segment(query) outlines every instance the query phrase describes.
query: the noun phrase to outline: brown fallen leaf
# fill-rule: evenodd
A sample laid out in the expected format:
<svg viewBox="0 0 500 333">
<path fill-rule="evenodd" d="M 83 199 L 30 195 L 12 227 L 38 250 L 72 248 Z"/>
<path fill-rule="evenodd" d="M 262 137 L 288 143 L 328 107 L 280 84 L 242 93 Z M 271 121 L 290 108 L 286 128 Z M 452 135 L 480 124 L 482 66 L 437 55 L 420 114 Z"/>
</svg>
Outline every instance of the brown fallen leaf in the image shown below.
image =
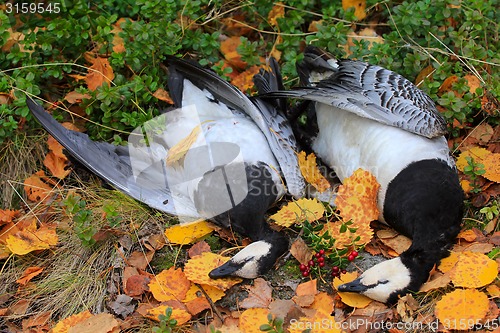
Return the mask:
<svg viewBox="0 0 500 333">
<path fill-rule="evenodd" d="M 88 310 L 87 311 L 81 312 L 79 313 L 66 318 L 60 321 L 52 328 L 51 333 L 67 333 L 71 327 L 93 316 Z"/>
<path fill-rule="evenodd" d="M 209 252 L 211 251 L 210 247 L 207 242 L 203 241 L 199 241 L 192 246 L 191 247 L 188 251 L 188 255 L 191 259 L 192 258 L 205 252 Z"/>
<path fill-rule="evenodd" d="M 113 315 L 108 313 L 100 313 L 81 321 L 76 324 L 68 329 L 67 333 L 106 333 L 110 332 L 119 327 L 119 323 L 117 319 L 115 319 Z"/>
<path fill-rule="evenodd" d="M 172 99 L 167 91 L 161 88 L 158 88 L 153 94 L 154 97 L 158 99 L 173 105 L 174 103 Z"/>
<path fill-rule="evenodd" d="M 426 292 L 437 289 L 446 287 L 451 281 L 449 274 L 439 273 L 441 272 L 436 272 L 431 276 L 430 280 L 423 284 L 420 289 L 421 292 Z"/>
<path fill-rule="evenodd" d="M 114 73 L 108 59 L 99 57 L 94 57 L 88 53 L 85 53 L 85 57 L 87 61 L 91 63 L 91 65 L 87 74 L 85 77 L 85 81 L 90 91 L 94 91 L 98 88 L 104 84 L 110 85 L 114 78 Z"/>
<path fill-rule="evenodd" d="M 42 201 L 45 202 L 50 199 L 53 188 L 47 181 L 47 177 L 44 172 L 41 170 L 31 176 L 27 178 L 24 182 L 24 189 L 29 200 L 34 202 L 38 202 Z"/>
<path fill-rule="evenodd" d="M 149 291 L 149 284 L 151 280 L 148 276 L 144 275 L 136 274 L 138 275 L 132 275 L 127 278 L 123 278 L 125 287 L 124 286 L 124 290 L 125 294 L 131 297 L 136 297 L 141 296 L 144 292 Z"/>
<path fill-rule="evenodd" d="M 302 264 L 307 264 L 309 260 L 311 260 L 313 254 L 310 248 L 309 247 L 301 237 L 298 237 L 292 244 L 290 248 L 290 252 L 293 257 Z"/>
<path fill-rule="evenodd" d="M 133 267 L 135 267 L 141 270 L 145 270 L 148 266 L 152 259 L 154 255 L 155 251 L 149 251 L 145 253 L 141 251 L 135 251 L 130 254 L 129 258 L 126 259 L 127 264 Z"/>
<path fill-rule="evenodd" d="M 79 93 L 75 91 L 70 91 L 72 92 L 67 93 L 64 98 L 67 102 L 72 103 L 70 104 L 80 103 L 84 100 L 82 99 L 89 99 L 92 97 L 88 94 L 85 94 Z"/>
<path fill-rule="evenodd" d="M 246 286 L 245 288 L 248 292 L 248 297 L 241 301 L 239 305 L 242 308 L 248 309 L 249 308 L 268 308 L 268 307 L 272 300 L 272 289 L 270 283 L 265 280 L 261 278 L 257 278 L 252 282 L 254 282 L 253 286 Z"/>
</svg>

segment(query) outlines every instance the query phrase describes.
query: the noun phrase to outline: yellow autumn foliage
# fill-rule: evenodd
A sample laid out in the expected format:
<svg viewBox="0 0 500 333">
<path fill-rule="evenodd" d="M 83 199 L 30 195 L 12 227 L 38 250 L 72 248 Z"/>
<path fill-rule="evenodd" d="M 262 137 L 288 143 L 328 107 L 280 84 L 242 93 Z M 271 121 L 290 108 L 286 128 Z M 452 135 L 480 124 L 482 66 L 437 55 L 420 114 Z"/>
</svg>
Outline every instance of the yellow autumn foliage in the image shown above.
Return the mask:
<svg viewBox="0 0 500 333">
<path fill-rule="evenodd" d="M 174 244 L 183 245 L 190 244 L 195 242 L 207 235 L 211 233 L 215 229 L 212 225 L 206 221 L 202 220 L 198 220 L 193 222 L 182 224 L 175 225 L 165 230 L 165 235 L 170 243 Z"/>
<path fill-rule="evenodd" d="M 204 285 L 209 285 L 223 291 L 228 289 L 234 285 L 244 281 L 240 278 L 232 277 L 216 279 L 211 279 L 208 275 L 209 272 L 227 262 L 231 258 L 222 256 L 209 252 L 205 252 L 188 260 L 184 268 L 184 272 L 187 278 L 192 282 Z"/>
<path fill-rule="evenodd" d="M 435 309 L 436 316 L 446 329 L 466 330 L 481 322 L 488 312 L 489 302 L 487 295 L 475 289 L 458 289 L 444 295 L 437 303 Z"/>
<path fill-rule="evenodd" d="M 301 173 L 305 179 L 307 183 L 311 184 L 318 192 L 323 192 L 329 188 L 330 186 L 329 182 L 326 179 L 320 172 L 317 166 L 316 161 L 316 156 L 312 153 L 306 156 L 306 152 L 302 151 L 297 154 L 298 158 L 298 161 Z"/>
<path fill-rule="evenodd" d="M 280 226 L 289 227 L 295 223 L 299 224 L 305 221 L 313 222 L 321 218 L 325 211 L 323 204 L 316 199 L 309 199 L 303 198 L 288 203 L 284 206 L 275 214 L 269 217 L 272 219 Z"/>
</svg>

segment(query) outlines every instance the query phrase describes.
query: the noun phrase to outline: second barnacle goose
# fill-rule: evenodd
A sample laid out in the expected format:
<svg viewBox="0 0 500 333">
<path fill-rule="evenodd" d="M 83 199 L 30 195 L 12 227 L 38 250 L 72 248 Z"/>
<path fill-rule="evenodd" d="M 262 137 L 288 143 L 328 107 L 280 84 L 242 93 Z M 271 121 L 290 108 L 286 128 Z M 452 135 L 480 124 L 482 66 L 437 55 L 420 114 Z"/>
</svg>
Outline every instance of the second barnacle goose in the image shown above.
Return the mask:
<svg viewBox="0 0 500 333">
<path fill-rule="evenodd" d="M 338 60 L 313 46 L 305 50 L 304 60 L 298 66 L 302 86 L 294 90 L 275 92 L 272 97 L 290 97 L 311 101 L 314 116 L 309 118 L 310 122 L 295 135 L 302 136 L 316 154 L 343 180 L 359 168 L 371 171 L 376 177 L 381 186 L 378 198 L 380 213 L 379 219 L 413 240 L 411 247 L 398 257 L 381 263 L 367 270 L 355 281 L 340 286 L 339 290 L 360 293 L 378 301 L 391 303 L 397 300 L 398 296 L 411 291 L 417 291 L 426 280 L 433 266 L 448 254 L 448 249 L 459 231 L 462 215 L 463 195 L 453 161 L 445 138 L 446 124 L 430 98 L 402 76 L 381 67 L 354 60 Z"/>
<path fill-rule="evenodd" d="M 288 249 L 288 241 L 285 235 L 270 228 L 265 221 L 264 215 L 268 208 L 286 192 L 298 198 L 303 196 L 304 182 L 299 170 L 293 133 L 284 115 L 272 105 L 262 100 L 250 98 L 212 72 L 190 62 L 170 56 L 167 61 L 170 93 L 177 109 L 169 111 L 138 128 L 129 138 L 129 147 L 116 146 L 103 142 L 93 142 L 87 135 L 66 129 L 39 105 L 28 98 L 28 105 L 32 113 L 46 130 L 73 156 L 92 171 L 118 189 L 156 209 L 187 218 L 208 218 L 222 227 L 230 228 L 254 241 L 238 253 L 229 261 L 209 274 L 213 278 L 232 276 L 254 278 L 270 269 L 278 257 Z M 271 62 L 274 73 L 259 74 L 257 79 L 265 86 L 282 87 L 276 62 Z M 191 141 L 178 155 L 174 155 L 174 147 L 179 148 L 188 137 Z"/>
</svg>

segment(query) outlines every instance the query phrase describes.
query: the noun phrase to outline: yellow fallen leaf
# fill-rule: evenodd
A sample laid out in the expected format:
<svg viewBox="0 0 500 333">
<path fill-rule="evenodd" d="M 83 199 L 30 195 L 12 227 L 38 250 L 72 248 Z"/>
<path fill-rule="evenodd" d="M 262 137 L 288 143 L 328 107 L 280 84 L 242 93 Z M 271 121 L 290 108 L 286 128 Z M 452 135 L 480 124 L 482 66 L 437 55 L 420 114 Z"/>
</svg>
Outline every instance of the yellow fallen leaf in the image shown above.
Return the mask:
<svg viewBox="0 0 500 333">
<path fill-rule="evenodd" d="M 498 274 L 498 263 L 482 253 L 468 252 L 462 252 L 459 256 L 456 264 L 450 272 L 450 278 L 455 286 L 470 288 L 479 288 L 489 284 L 495 280 Z"/>
<path fill-rule="evenodd" d="M 184 245 L 193 243 L 197 241 L 203 237 L 211 233 L 215 229 L 212 225 L 206 221 L 202 220 L 198 220 L 193 222 L 175 225 L 165 230 L 165 235 L 170 242 L 170 243 L 175 244 Z"/>
<path fill-rule="evenodd" d="M 191 132 L 186 137 L 182 139 L 176 144 L 169 149 L 168 154 L 166 160 L 167 165 L 171 166 L 176 162 L 181 161 L 185 156 L 189 150 L 191 146 L 195 143 L 201 131 L 201 124 L 191 130 Z"/>
<path fill-rule="evenodd" d="M 42 201 L 44 202 L 49 200 L 51 195 L 52 190 L 52 186 L 50 186 L 44 181 L 47 177 L 44 172 L 45 171 L 40 170 L 26 179 L 24 182 L 24 189 L 26 193 L 29 200 L 36 202 Z"/>
<path fill-rule="evenodd" d="M 298 154 L 298 160 L 301 173 L 304 177 L 307 182 L 320 192 L 324 192 L 326 190 L 330 187 L 329 183 L 319 170 L 316 163 L 316 156 L 312 153 L 306 156 L 306 152 L 302 151 Z"/>
<path fill-rule="evenodd" d="M 267 316 L 269 312 L 269 309 L 257 308 L 246 309 L 240 316 L 239 319 L 239 327 L 242 332 L 247 333 L 263 333 L 259 328 L 261 325 L 269 323 L 268 322 Z"/>
<path fill-rule="evenodd" d="M 441 272 L 446 273 L 452 270 L 456 264 L 459 258 L 459 253 L 455 252 L 450 252 L 450 254 L 448 257 L 441 259 L 440 263 L 438 267 L 438 268 Z"/>
<path fill-rule="evenodd" d="M 461 153 L 457 159 L 456 164 L 457 169 L 458 169 L 463 172 L 466 165 L 467 166 L 468 164 L 466 158 L 467 157 L 472 157 L 475 163 L 481 163 L 484 158 L 492 153 L 488 150 L 484 148 L 478 147 L 474 147 L 472 148 L 467 150 Z"/>
<path fill-rule="evenodd" d="M 58 237 L 56 233 L 55 229 L 43 226 L 35 230 L 22 230 L 8 236 L 6 240 L 6 245 L 9 250 L 13 253 L 19 255 L 24 255 L 33 251 L 40 250 L 48 249 L 52 246 L 56 245 L 58 241 Z"/>
<path fill-rule="evenodd" d="M 464 230 L 460 232 L 457 236 L 457 238 L 466 240 L 468 242 L 472 242 L 476 240 L 477 239 L 477 235 L 476 234 L 472 229 L 467 229 L 469 230 Z"/>
<path fill-rule="evenodd" d="M 358 20 L 363 20 L 366 16 L 366 1 L 364 0 L 342 0 L 342 8 L 345 10 L 351 7 L 355 7 L 355 11 L 354 14 Z"/>
<path fill-rule="evenodd" d="M 184 303 L 191 301 L 199 297 L 204 295 L 200 289 L 200 287 L 201 287 L 212 301 L 215 302 L 220 299 L 225 295 L 224 291 L 212 286 L 203 284 L 199 285 L 192 283 L 190 289 L 187 291 L 186 296 L 182 301 Z"/>
<path fill-rule="evenodd" d="M 187 322 L 191 319 L 191 314 L 188 312 L 182 309 L 172 308 L 172 313 L 169 319 L 173 319 L 177 320 L 177 325 L 181 325 L 186 323 Z M 159 321 L 159 316 L 161 315 L 165 315 L 165 312 L 168 307 L 171 307 L 168 305 L 159 305 L 159 306 L 152 308 L 147 311 L 147 317 L 154 320 Z"/>
<path fill-rule="evenodd" d="M 269 217 L 272 219 L 280 226 L 289 227 L 295 223 L 299 224 L 305 221 L 313 222 L 321 218 L 325 211 L 323 204 L 316 199 L 309 199 L 303 198 L 292 202 L 288 203 L 284 206 L 275 214 Z"/>
<path fill-rule="evenodd" d="M 357 293 L 345 292 L 337 292 L 341 298 L 342 302 L 349 306 L 359 308 L 363 308 L 369 305 L 372 301 L 372 299 Z M 333 283 L 334 288 L 337 290 L 340 285 L 350 282 L 356 279 L 359 275 L 355 272 L 348 272 L 340 277 L 334 278 Z"/>
<path fill-rule="evenodd" d="M 456 290 L 444 295 L 437 303 L 435 309 L 436 316 L 443 325 L 445 329 L 451 329 L 466 330 L 472 328 L 475 324 L 479 324 L 482 319 L 486 316 L 489 306 L 489 301 L 487 295 L 475 289 L 458 289 Z"/>
<path fill-rule="evenodd" d="M 211 279 L 208 275 L 209 272 L 227 262 L 231 258 L 222 256 L 209 252 L 205 252 L 188 260 L 184 268 L 184 273 L 189 280 L 195 283 L 212 286 L 224 291 L 237 284 L 243 281 L 241 278 L 232 277 L 217 279 Z"/>
<path fill-rule="evenodd" d="M 186 297 L 186 294 L 190 287 L 191 283 L 186 277 L 184 273 L 181 269 L 175 269 L 175 267 L 171 267 L 170 269 L 164 270 L 155 276 L 151 281 L 148 286 L 153 295 L 155 299 L 161 302 L 166 301 L 172 300 L 176 300 L 181 301 Z"/>
</svg>

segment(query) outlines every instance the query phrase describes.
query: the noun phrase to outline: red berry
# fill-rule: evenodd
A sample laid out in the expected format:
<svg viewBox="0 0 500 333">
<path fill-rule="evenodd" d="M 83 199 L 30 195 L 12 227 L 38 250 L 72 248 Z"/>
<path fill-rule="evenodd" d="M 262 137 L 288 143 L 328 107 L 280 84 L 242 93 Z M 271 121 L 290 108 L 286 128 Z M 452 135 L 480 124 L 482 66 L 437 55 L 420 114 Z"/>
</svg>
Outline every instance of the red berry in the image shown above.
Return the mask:
<svg viewBox="0 0 500 333">
<path fill-rule="evenodd" d="M 332 276 L 335 277 L 339 277 L 340 276 L 340 272 L 332 272 Z"/>
<path fill-rule="evenodd" d="M 322 257 L 325 253 L 325 250 L 323 249 L 322 248 L 319 252 L 319 253 Z"/>
<path fill-rule="evenodd" d="M 318 265 L 320 266 L 318 267 L 324 267 L 325 265 L 326 264 L 322 261 L 321 262 L 320 261 Z"/>
<path fill-rule="evenodd" d="M 310 271 L 306 270 L 302 272 L 302 276 L 305 277 L 309 276 L 309 272 Z"/>
<path fill-rule="evenodd" d="M 321 255 L 319 252 L 315 254 L 314 257 L 317 258 L 321 257 Z"/>
<path fill-rule="evenodd" d="M 350 261 L 354 261 L 355 260 L 355 256 L 354 256 L 351 254 L 350 254 L 347 259 Z"/>
<path fill-rule="evenodd" d="M 342 274 L 346 274 L 348 272 L 344 269 L 342 269 L 341 272 Z"/>
<path fill-rule="evenodd" d="M 324 257 L 320 257 L 316 260 L 320 263 L 324 263 L 325 258 Z"/>
<path fill-rule="evenodd" d="M 307 270 L 307 266 L 303 264 L 300 264 L 299 268 L 301 272 L 303 272 Z"/>
<path fill-rule="evenodd" d="M 311 259 L 308 263 L 309 268 L 310 267 L 314 267 L 315 266 L 315 262 L 312 260 Z"/>
<path fill-rule="evenodd" d="M 357 251 L 353 251 L 352 250 L 351 255 L 356 258 L 358 256 L 358 252 Z"/>
<path fill-rule="evenodd" d="M 332 272 L 339 272 L 340 270 L 341 269 L 337 266 L 333 266 L 332 268 Z"/>
</svg>

